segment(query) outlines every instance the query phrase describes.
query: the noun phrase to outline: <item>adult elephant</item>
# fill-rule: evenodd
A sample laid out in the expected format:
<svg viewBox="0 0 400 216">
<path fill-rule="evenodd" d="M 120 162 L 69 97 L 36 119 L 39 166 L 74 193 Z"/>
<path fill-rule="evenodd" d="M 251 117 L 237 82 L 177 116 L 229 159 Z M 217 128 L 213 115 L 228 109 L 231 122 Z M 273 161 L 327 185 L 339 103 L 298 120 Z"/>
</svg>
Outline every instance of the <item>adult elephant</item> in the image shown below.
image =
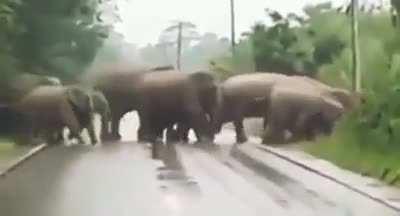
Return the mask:
<svg viewBox="0 0 400 216">
<path fill-rule="evenodd" d="M 219 93 L 218 83 L 213 74 L 207 71 L 200 71 L 190 74 L 193 82 L 197 83 L 198 89 L 198 97 L 201 107 L 206 115 L 208 121 L 210 125 L 212 124 L 215 114 L 217 106 Z M 189 141 L 188 136 L 190 129 L 194 129 L 194 125 L 191 125 L 189 119 L 182 120 L 184 121 L 177 122 L 176 129 L 173 128 L 174 125 L 172 123 L 167 129 L 167 143 L 170 139 L 173 143 L 173 141 L 180 141 L 187 142 Z M 196 137 L 198 141 L 201 139 L 198 133 L 195 133 Z"/>
<path fill-rule="evenodd" d="M 281 85 L 296 88 L 296 86 L 303 86 L 300 88 L 306 88 L 312 91 L 318 92 L 328 98 L 330 98 L 339 102 L 347 109 L 354 107 L 354 99 L 353 94 L 345 90 L 334 88 L 326 85 L 318 81 L 302 76 L 290 76 L 273 73 L 259 72 L 257 73 L 243 74 L 231 77 L 221 84 L 220 90 L 221 92 L 221 96 L 218 105 L 217 113 L 214 122 L 215 131 L 219 132 L 225 122 L 233 121 L 236 133 L 236 139 L 238 143 L 242 143 L 248 141 L 243 126 L 243 119 L 247 117 L 264 117 L 264 127 L 266 127 L 268 123 L 268 116 L 266 116 L 270 101 L 271 93 L 275 86 Z"/>
<path fill-rule="evenodd" d="M 322 94 L 311 86 L 301 85 L 289 85 L 277 84 L 273 89 L 270 96 L 267 114 L 268 118 L 268 128 L 265 132 L 263 139 L 263 143 L 270 143 L 277 144 L 296 141 L 304 139 L 310 140 L 314 139 L 317 134 L 321 133 L 330 134 L 333 128 L 335 121 L 343 114 L 345 110 L 342 104 L 333 98 Z M 285 136 L 285 132 L 290 131 L 292 136 L 288 140 Z"/>
<path fill-rule="evenodd" d="M 191 74 L 184 73 L 177 71 L 169 70 L 171 71 L 156 71 L 144 74 L 143 79 L 138 86 L 141 98 L 141 105 L 140 112 L 142 134 L 148 132 L 150 140 L 157 138 L 161 138 L 164 129 L 170 127 L 176 123 L 181 123 L 189 125 L 193 127 L 201 142 L 211 141 L 212 135 L 211 123 L 208 121 L 206 112 L 210 112 L 215 108 L 214 99 L 217 89 L 217 85 L 215 80 L 212 75 L 206 72 L 199 72 Z"/>
<path fill-rule="evenodd" d="M 16 102 L 31 91 L 36 88 L 40 86 L 60 86 L 61 82 L 58 78 L 47 76 L 33 74 L 27 73 L 20 73 L 10 78 L 6 79 L 2 86 L 2 90 L 0 93 L 0 114 L 2 117 L 2 122 L 4 123 L 0 128 L 0 133 L 4 133 L 12 136 L 17 144 L 25 145 L 28 143 L 32 143 L 32 140 L 25 135 L 30 133 L 33 129 L 30 125 L 28 120 L 22 115 L 14 110 L 10 106 L 11 104 Z"/>
<path fill-rule="evenodd" d="M 92 123 L 92 114 L 93 106 L 89 95 L 86 90 L 77 86 L 41 86 L 34 89 L 17 102 L 11 106 L 13 109 L 27 117 L 30 121 L 34 130 L 31 135 L 32 137 L 36 135 L 42 135 L 48 143 L 52 143 L 62 140 L 62 131 L 64 127 L 67 127 L 74 136 L 79 138 L 80 142 L 82 139 L 80 133 L 83 125 Z"/>
<path fill-rule="evenodd" d="M 110 69 L 109 71 L 96 73 L 87 78 L 92 86 L 103 93 L 107 101 L 108 101 L 111 112 L 111 131 L 109 131 L 105 128 L 102 127 L 102 133 L 103 139 L 112 140 L 119 140 L 121 137 L 119 130 L 120 121 L 123 115 L 131 111 L 138 110 L 140 104 L 139 99 L 139 91 L 138 87 L 145 73 L 150 71 L 143 69 L 120 70 L 117 68 L 114 70 Z"/>
</svg>

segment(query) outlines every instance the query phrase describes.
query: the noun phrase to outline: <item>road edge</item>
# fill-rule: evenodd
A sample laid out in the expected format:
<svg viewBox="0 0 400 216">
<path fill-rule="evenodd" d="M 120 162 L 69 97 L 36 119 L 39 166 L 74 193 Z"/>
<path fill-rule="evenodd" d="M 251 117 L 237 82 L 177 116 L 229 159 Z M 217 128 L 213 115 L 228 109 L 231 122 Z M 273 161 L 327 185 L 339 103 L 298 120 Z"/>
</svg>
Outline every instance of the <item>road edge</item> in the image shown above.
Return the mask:
<svg viewBox="0 0 400 216">
<path fill-rule="evenodd" d="M 396 211 L 400 211 L 400 206 L 395 205 L 383 198 L 370 193 L 359 188 L 345 181 L 335 177 L 317 168 L 312 167 L 295 159 L 288 154 L 283 153 L 275 150 L 274 149 L 264 145 L 253 143 L 249 144 L 242 144 L 245 145 L 254 145 L 251 147 L 271 155 L 285 161 L 302 169 L 306 171 L 314 174 L 340 185 L 354 192 L 359 194 L 364 197 L 379 203 L 383 205 Z M 268 162 L 256 158 L 242 149 L 240 145 L 236 145 L 232 148 L 231 155 L 235 158 L 237 158 L 240 162 L 251 163 L 251 165 L 258 169 L 269 169 Z"/>
<path fill-rule="evenodd" d="M 0 172 L 0 178 L 3 178 L 7 176 L 7 174 L 8 174 L 13 171 L 20 166 L 36 155 L 43 151 L 49 147 L 50 146 L 46 144 L 42 144 L 33 148 L 27 153 L 17 159 L 9 166 L 4 171 Z"/>
</svg>

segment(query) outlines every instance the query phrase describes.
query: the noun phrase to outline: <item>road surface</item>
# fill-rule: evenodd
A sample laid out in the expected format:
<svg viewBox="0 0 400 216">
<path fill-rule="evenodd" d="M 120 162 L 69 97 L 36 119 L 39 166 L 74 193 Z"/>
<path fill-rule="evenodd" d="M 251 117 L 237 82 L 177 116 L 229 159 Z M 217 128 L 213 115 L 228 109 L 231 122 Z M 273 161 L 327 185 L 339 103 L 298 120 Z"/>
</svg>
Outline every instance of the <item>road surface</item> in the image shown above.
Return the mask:
<svg viewBox="0 0 400 216">
<path fill-rule="evenodd" d="M 77 145 L 52 147 L 41 153 L 0 181 L 0 215 L 9 216 L 127 216 L 137 215 L 148 216 L 198 216 L 213 215 L 246 216 L 267 215 L 312 216 L 330 215 L 340 216 L 361 215 L 365 216 L 388 215 L 399 215 L 398 213 L 384 206 L 345 189 L 339 185 L 334 185 L 310 178 L 321 192 L 309 190 L 294 179 L 290 179 L 273 170 L 267 173 L 260 174 L 249 166 L 245 166 L 230 156 L 232 136 L 222 134 L 218 139 L 219 147 L 206 149 L 190 145 L 178 145 L 164 148 L 162 152 L 162 160 L 151 160 L 149 146 L 131 141 L 108 143 L 97 147 Z M 127 140 L 131 138 L 130 127 L 126 127 Z"/>
</svg>

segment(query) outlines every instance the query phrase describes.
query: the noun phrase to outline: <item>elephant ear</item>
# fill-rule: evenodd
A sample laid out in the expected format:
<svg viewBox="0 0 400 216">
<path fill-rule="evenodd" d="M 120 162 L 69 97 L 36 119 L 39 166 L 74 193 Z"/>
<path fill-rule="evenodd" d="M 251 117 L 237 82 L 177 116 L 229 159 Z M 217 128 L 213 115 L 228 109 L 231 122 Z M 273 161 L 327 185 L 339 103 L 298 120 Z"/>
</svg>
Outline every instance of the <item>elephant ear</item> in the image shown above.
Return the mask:
<svg viewBox="0 0 400 216">
<path fill-rule="evenodd" d="M 78 88 L 79 87 L 71 87 L 66 90 L 67 97 L 71 104 L 81 112 L 91 112 L 93 109 L 93 103 L 92 99 L 86 90 Z"/>
<path fill-rule="evenodd" d="M 195 83 L 198 88 L 204 90 L 216 90 L 217 86 L 216 81 L 213 75 L 208 72 L 203 71 L 199 71 L 191 74 L 190 75 L 191 80 Z"/>
</svg>

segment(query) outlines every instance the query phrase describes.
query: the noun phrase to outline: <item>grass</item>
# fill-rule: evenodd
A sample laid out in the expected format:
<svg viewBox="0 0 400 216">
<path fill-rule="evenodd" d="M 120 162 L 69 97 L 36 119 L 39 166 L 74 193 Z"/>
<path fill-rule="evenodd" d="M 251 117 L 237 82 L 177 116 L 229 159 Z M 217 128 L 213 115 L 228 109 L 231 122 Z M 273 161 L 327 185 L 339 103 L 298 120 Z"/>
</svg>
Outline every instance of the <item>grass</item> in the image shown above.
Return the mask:
<svg viewBox="0 0 400 216">
<path fill-rule="evenodd" d="M 10 140 L 4 139 L 0 139 L 0 156 L 14 150 L 15 148 L 15 147 L 14 143 Z"/>
<path fill-rule="evenodd" d="M 24 147 L 16 145 L 15 144 L 12 140 L 7 139 L 3 138 L 0 138 L 0 162 L 7 159 L 12 158 L 19 155 L 23 152 L 26 151 L 27 147 Z"/>
<path fill-rule="evenodd" d="M 400 181 L 393 182 L 395 179 L 400 177 L 400 150 L 391 148 L 374 145 L 362 145 L 357 142 L 349 140 L 345 141 L 344 140 L 334 136 L 330 138 L 323 138 L 312 145 L 307 145 L 306 151 L 317 157 L 330 161 L 343 168 L 365 175 L 377 178 L 383 180 L 388 183 L 400 186 Z"/>
</svg>

